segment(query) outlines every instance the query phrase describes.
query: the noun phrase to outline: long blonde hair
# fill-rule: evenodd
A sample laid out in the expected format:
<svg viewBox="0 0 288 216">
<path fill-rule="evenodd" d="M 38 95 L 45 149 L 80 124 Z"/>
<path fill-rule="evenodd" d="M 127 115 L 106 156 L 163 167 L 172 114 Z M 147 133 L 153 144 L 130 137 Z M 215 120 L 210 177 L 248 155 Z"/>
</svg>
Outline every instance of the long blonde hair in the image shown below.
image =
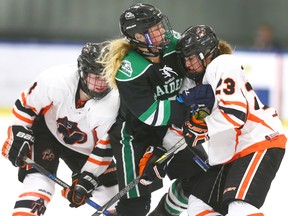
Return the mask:
<svg viewBox="0 0 288 216">
<path fill-rule="evenodd" d="M 113 88 L 117 88 L 115 77 L 118 69 L 121 65 L 122 60 L 129 50 L 130 50 L 134 47 L 124 38 L 120 38 L 120 39 L 111 40 L 110 42 L 105 48 L 109 49 L 108 50 L 104 55 L 100 57 L 100 62 L 104 67 L 102 74 L 103 73 L 106 79 L 109 86 Z"/>
<path fill-rule="evenodd" d="M 102 56 L 99 57 L 99 63 L 101 63 L 104 67 L 102 74 L 103 73 L 107 81 L 108 85 L 112 88 L 117 88 L 115 77 L 118 70 L 121 65 L 122 60 L 124 57 L 129 51 L 130 50 L 134 48 L 127 40 L 126 38 L 121 38 L 119 39 L 115 39 L 110 41 L 109 44 L 103 49 L 108 49 L 108 52 L 104 52 Z M 219 44 L 219 49 L 217 55 L 218 56 L 224 54 L 232 54 L 233 50 L 230 44 L 224 40 L 220 39 Z"/>
</svg>

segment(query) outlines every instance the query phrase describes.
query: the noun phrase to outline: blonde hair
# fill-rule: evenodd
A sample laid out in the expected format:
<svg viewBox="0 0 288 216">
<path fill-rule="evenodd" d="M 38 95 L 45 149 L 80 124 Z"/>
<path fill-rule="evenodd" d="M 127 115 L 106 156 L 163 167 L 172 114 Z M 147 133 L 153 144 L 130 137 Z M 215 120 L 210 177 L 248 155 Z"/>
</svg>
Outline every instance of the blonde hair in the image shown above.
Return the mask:
<svg viewBox="0 0 288 216">
<path fill-rule="evenodd" d="M 128 52 L 128 51 L 132 49 L 132 45 L 124 38 L 119 38 L 121 39 L 117 39 L 110 41 L 110 43 L 104 48 L 108 48 L 108 52 L 104 54 L 104 55 L 100 57 L 100 62 L 104 67 L 102 74 L 103 73 L 107 81 L 108 85 L 112 88 L 117 88 L 115 78 L 117 71 L 121 65 L 122 60 L 124 57 Z"/>
<path fill-rule="evenodd" d="M 233 52 L 232 46 L 226 41 L 225 41 L 221 39 L 220 38 L 218 46 L 219 48 L 217 56 L 224 54 L 232 54 Z"/>
</svg>

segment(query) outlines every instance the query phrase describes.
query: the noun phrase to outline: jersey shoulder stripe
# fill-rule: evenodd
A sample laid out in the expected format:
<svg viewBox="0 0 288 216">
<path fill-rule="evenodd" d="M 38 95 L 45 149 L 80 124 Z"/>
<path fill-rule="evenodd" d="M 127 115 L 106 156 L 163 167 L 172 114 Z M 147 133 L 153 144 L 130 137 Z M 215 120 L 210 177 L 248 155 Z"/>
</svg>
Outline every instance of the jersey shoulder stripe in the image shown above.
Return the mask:
<svg viewBox="0 0 288 216">
<path fill-rule="evenodd" d="M 152 64 L 151 62 L 150 62 L 134 50 L 132 50 L 128 52 L 128 53 L 124 58 L 122 61 L 121 65 L 118 70 L 116 75 L 116 79 L 120 81 L 128 81 L 136 78 L 142 75 Z"/>
</svg>

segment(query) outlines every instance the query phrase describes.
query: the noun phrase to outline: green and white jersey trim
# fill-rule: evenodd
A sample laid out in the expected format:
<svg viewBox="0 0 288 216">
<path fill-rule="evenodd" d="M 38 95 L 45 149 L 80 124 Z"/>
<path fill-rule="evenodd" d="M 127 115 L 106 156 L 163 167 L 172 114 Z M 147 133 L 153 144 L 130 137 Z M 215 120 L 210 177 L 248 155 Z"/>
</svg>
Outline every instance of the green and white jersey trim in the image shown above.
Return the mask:
<svg viewBox="0 0 288 216">
<path fill-rule="evenodd" d="M 153 64 L 148 61 L 148 60 L 139 55 L 140 54 L 133 50 L 132 49 L 122 61 L 121 66 L 120 66 L 116 75 L 115 79 L 119 81 L 130 81 L 137 78 L 138 77 L 145 73 L 148 68 Z"/>
<path fill-rule="evenodd" d="M 132 136 L 126 132 L 125 128 L 126 124 L 127 123 L 123 122 L 121 133 L 122 139 L 121 138 L 122 150 L 122 156 L 123 166 L 125 181 L 125 185 L 127 185 L 136 178 L 137 174 L 136 173 L 136 169 L 133 146 L 132 147 L 133 136 Z M 127 194 L 127 197 L 130 198 L 139 197 L 140 195 L 138 186 L 137 185 L 131 189 Z"/>
<path fill-rule="evenodd" d="M 163 125 L 167 125 L 167 123 L 170 117 L 171 108 L 170 101 L 168 100 L 165 100 L 161 101 L 156 101 L 149 107 L 147 111 L 140 116 L 139 119 L 143 122 L 149 125 L 159 126 Z M 155 119 L 155 115 L 156 117 L 158 119 Z"/>
</svg>

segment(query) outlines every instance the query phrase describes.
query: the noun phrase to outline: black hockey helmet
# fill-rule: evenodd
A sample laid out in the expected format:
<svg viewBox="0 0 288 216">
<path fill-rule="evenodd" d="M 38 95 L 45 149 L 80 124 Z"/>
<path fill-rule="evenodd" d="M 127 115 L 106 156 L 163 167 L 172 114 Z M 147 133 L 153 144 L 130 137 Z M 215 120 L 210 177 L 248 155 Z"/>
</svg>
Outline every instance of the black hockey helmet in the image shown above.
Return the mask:
<svg viewBox="0 0 288 216">
<path fill-rule="evenodd" d="M 120 19 L 120 24 L 119 22 L 121 32 L 129 41 L 137 46 L 148 48 L 156 48 L 157 50 L 161 50 L 167 48 L 167 47 L 171 41 L 173 35 L 171 27 L 168 19 L 160 10 L 153 6 L 148 4 L 138 3 L 132 6 L 131 6 L 121 14 Z M 163 38 L 161 44 L 154 44 L 150 38 L 154 36 L 149 35 L 148 30 L 153 26 L 158 25 L 156 24 L 161 24 L 161 27 L 165 29 L 165 31 L 162 36 Z M 146 39 L 146 43 L 141 42 L 135 38 L 135 33 L 139 33 L 144 35 Z"/>
<path fill-rule="evenodd" d="M 195 55 L 201 60 L 203 67 L 205 71 L 204 60 L 211 55 L 212 59 L 216 57 L 218 50 L 219 39 L 218 38 L 211 27 L 206 25 L 199 25 L 190 27 L 184 31 L 182 35 L 179 39 L 175 50 L 179 53 L 178 58 L 179 60 L 185 75 L 196 82 L 200 82 L 204 75 L 204 71 L 202 72 L 190 71 L 185 68 L 185 58 Z"/>
<path fill-rule="evenodd" d="M 88 95 L 97 100 L 101 99 L 108 94 L 111 90 L 102 73 L 103 69 L 103 65 L 98 62 L 98 59 L 103 53 L 109 51 L 105 48 L 107 44 L 108 46 L 108 42 L 104 42 L 100 43 L 89 43 L 85 44 L 81 51 L 81 53 L 77 59 L 78 63 L 78 71 L 80 78 L 81 85 L 81 89 Z"/>
</svg>

